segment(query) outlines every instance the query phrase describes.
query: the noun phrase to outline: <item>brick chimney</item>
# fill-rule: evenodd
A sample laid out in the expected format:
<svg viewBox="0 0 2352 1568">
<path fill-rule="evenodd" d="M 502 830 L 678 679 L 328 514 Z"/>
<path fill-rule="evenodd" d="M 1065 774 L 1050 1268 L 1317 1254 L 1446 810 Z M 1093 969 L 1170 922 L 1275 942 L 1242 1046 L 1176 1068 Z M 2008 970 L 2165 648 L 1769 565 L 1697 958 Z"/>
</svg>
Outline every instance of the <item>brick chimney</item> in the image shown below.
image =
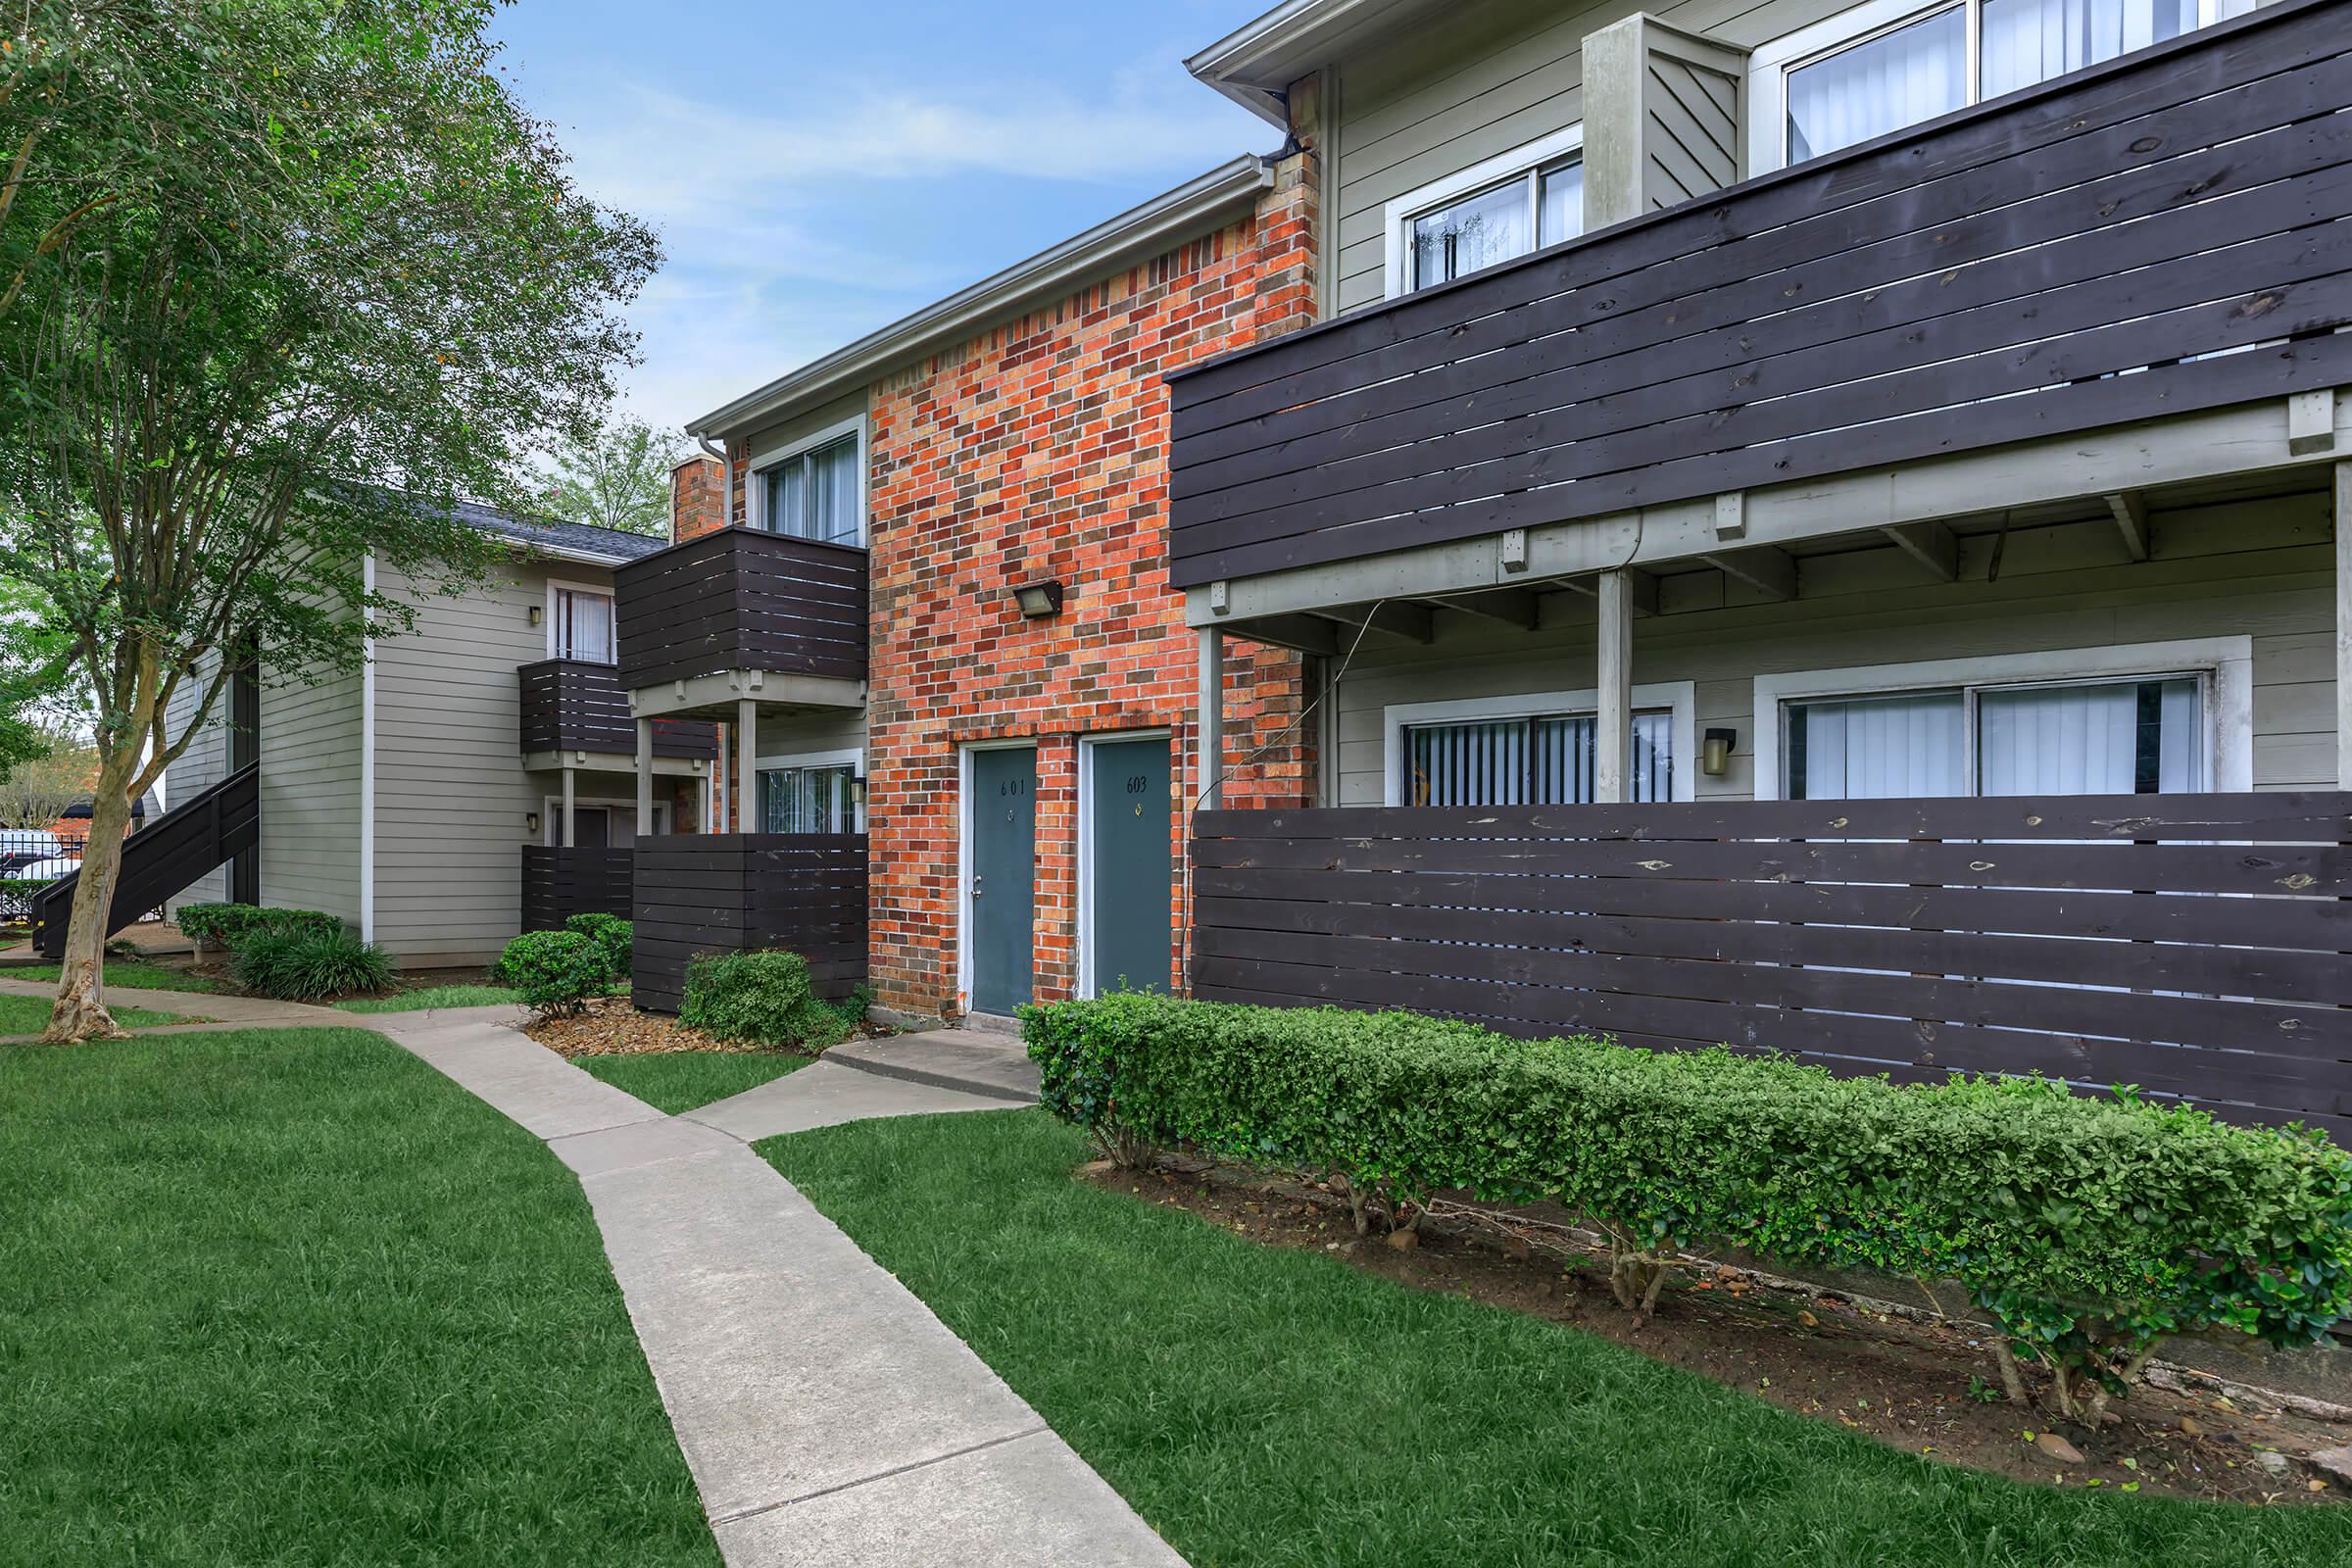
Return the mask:
<svg viewBox="0 0 2352 1568">
<path fill-rule="evenodd" d="M 678 464 L 671 472 L 672 528 L 672 543 L 683 542 L 725 526 L 724 465 L 709 455 L 695 455 Z"/>
</svg>

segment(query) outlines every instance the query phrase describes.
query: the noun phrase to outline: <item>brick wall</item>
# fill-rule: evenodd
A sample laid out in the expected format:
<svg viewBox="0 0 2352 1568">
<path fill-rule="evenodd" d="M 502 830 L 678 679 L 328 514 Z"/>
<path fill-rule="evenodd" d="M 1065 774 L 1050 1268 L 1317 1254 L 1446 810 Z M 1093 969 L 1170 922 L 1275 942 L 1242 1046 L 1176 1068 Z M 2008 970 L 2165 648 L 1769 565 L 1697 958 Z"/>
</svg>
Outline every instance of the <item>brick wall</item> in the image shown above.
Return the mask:
<svg viewBox="0 0 2352 1568">
<path fill-rule="evenodd" d="M 1182 868 L 1185 815 L 1204 785 L 1195 741 L 1197 643 L 1164 571 L 1168 369 L 1313 319 L 1316 181 L 1311 150 L 1286 157 L 1256 215 L 917 365 L 873 389 L 869 404 L 874 641 L 868 749 L 868 817 L 872 848 L 871 977 L 881 1004 L 913 1014 L 956 1010 L 960 746 L 975 741 L 1033 736 L 1038 746 L 1036 996 L 1070 996 L 1077 982 L 1077 762 L 1081 735 L 1163 728 L 1174 744 L 1172 861 Z M 1312 799 L 1313 725 L 1301 722 L 1303 661 L 1285 650 L 1227 644 L 1228 803 L 1296 803 Z M 1060 614 L 1033 623 L 1014 609 L 1010 586 L 1042 577 L 1066 585 Z M 1181 868 L 1169 891 L 1173 929 L 1184 929 Z M 1170 983 L 1180 980 L 1180 940 L 1171 943 Z"/>
<path fill-rule="evenodd" d="M 724 470 L 719 461 L 708 456 L 694 456 L 678 464 L 671 472 L 671 535 L 675 543 L 719 529 L 727 522 Z"/>
</svg>

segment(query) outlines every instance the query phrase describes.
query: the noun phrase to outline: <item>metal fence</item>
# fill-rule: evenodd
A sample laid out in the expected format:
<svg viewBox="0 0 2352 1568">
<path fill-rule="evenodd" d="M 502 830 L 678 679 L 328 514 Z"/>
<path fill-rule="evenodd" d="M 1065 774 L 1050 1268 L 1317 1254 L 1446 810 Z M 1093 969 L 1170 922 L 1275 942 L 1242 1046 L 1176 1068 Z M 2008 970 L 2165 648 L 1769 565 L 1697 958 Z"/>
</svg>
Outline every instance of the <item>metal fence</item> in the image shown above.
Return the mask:
<svg viewBox="0 0 2352 1568">
<path fill-rule="evenodd" d="M 27 918 L 30 899 L 41 888 L 79 868 L 87 833 L 28 828 L 0 828 L 0 923 L 18 923 Z"/>
</svg>

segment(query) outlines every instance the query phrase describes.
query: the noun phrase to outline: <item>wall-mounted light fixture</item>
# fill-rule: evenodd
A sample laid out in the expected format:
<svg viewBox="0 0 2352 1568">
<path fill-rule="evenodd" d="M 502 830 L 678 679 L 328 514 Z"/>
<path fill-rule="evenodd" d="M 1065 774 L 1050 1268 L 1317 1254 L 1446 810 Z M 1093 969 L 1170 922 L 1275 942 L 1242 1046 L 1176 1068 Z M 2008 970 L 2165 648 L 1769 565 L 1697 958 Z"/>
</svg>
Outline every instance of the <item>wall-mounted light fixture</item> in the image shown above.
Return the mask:
<svg viewBox="0 0 2352 1568">
<path fill-rule="evenodd" d="M 527 610 L 529 625 L 536 626 L 542 625 L 544 618 L 544 607 L 540 605 L 531 605 Z"/>
<path fill-rule="evenodd" d="M 1704 733 L 1702 749 L 1701 771 L 1708 777 L 1721 777 L 1728 771 L 1730 759 L 1737 743 L 1737 730 L 1732 728 L 1708 728 Z"/>
<path fill-rule="evenodd" d="M 862 776 L 853 776 L 849 782 L 850 801 L 854 809 L 863 810 L 867 800 L 867 780 Z"/>
<path fill-rule="evenodd" d="M 534 811 L 526 813 L 526 831 L 534 836 L 540 833 L 542 826 L 542 817 L 540 812 Z"/>
<path fill-rule="evenodd" d="M 1012 591 L 1019 612 L 1026 618 L 1045 618 L 1058 613 L 1063 604 L 1063 586 L 1060 581 L 1050 579 L 1016 585 Z"/>
</svg>

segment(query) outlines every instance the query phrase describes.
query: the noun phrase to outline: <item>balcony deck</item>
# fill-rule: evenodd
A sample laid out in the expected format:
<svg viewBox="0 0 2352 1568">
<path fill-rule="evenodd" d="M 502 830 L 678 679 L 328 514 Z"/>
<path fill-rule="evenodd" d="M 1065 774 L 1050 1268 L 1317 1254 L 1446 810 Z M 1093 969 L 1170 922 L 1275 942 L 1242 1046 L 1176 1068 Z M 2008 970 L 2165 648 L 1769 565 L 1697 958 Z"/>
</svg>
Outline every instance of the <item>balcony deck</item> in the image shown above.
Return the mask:
<svg viewBox="0 0 2352 1568">
<path fill-rule="evenodd" d="M 1172 375 L 1170 563 L 1175 584 L 1192 586 L 1678 503 L 2350 384 L 2352 377 L 2352 0 L 2287 0 L 2250 16 Z"/>
<path fill-rule="evenodd" d="M 519 748 L 526 756 L 550 753 L 582 753 L 633 758 L 636 746 L 635 725 L 616 669 L 612 664 L 554 658 L 517 667 L 520 701 Z M 684 720 L 657 720 L 653 748 L 658 759 L 713 760 L 717 757 L 716 732 L 712 723 Z"/>
<path fill-rule="evenodd" d="M 723 703 L 752 695 L 836 706 L 860 702 L 867 670 L 868 567 L 865 550 L 731 527 L 687 541 L 615 569 L 620 685 L 631 694 L 683 686 L 689 695 L 663 704 L 663 711 L 723 711 Z M 645 713 L 649 703 L 641 697 L 634 710 Z"/>
</svg>

